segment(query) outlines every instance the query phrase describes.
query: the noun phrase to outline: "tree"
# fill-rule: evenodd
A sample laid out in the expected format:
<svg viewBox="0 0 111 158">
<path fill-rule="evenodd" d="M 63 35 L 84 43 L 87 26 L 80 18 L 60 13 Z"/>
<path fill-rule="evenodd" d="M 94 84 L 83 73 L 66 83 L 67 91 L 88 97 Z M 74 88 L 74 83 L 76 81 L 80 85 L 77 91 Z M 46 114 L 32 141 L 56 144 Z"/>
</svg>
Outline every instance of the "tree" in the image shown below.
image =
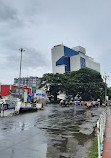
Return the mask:
<svg viewBox="0 0 111 158">
<path fill-rule="evenodd" d="M 96 100 L 96 99 L 101 97 L 102 100 L 102 98 L 104 93 L 103 88 L 104 90 L 104 84 L 102 79 L 100 73 L 93 70 L 90 70 L 86 68 L 82 69 L 78 70 L 80 71 L 70 72 L 66 73 L 65 75 L 67 79 L 69 88 L 67 88 L 66 92 L 67 94 L 70 93 L 70 89 L 73 95 L 77 94 L 75 95 L 82 96 L 80 97 L 84 100 Z"/>
<path fill-rule="evenodd" d="M 59 73 L 55 74 L 49 73 L 51 74 L 47 73 L 49 74 L 44 74 L 42 78 L 41 79 L 40 88 L 44 87 L 43 88 L 50 94 L 48 95 L 53 95 L 54 97 L 54 101 L 57 101 L 57 98 L 58 92 L 63 92 L 64 91 L 64 87 L 63 83 L 65 80 L 63 75 L 61 74 L 57 74 Z"/>
<path fill-rule="evenodd" d="M 104 95 L 104 83 L 102 78 L 101 77 L 100 73 L 93 70 L 90 70 L 86 68 L 82 69 L 81 69 L 78 71 L 67 72 L 63 74 L 48 74 L 44 74 L 41 80 L 40 88 L 43 87 L 46 89 L 49 94 L 54 96 L 54 101 L 58 100 L 57 99 L 57 94 L 63 92 L 67 94 L 65 95 L 73 95 L 73 97 L 78 96 L 79 96 L 83 99 L 81 100 L 97 100 L 98 98 L 102 99 Z"/>
<path fill-rule="evenodd" d="M 109 100 L 111 100 L 111 86 L 110 88 L 109 86 L 108 91 Z"/>
</svg>

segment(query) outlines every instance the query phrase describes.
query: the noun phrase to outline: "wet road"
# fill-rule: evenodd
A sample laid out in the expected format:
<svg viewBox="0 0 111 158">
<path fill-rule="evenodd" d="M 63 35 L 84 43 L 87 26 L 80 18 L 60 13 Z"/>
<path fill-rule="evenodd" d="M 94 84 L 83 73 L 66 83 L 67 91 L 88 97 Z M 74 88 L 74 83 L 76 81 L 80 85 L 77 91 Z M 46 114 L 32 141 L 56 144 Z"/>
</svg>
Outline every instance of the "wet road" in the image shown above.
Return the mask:
<svg viewBox="0 0 111 158">
<path fill-rule="evenodd" d="M 97 120 L 104 109 L 102 108 L 93 108 L 89 110 L 85 107 L 60 107 L 60 105 L 46 105 L 45 110 L 32 113 L 24 114 L 16 116 L 1 118 L 0 119 L 0 158 L 88 158 L 88 150 L 92 143 L 92 139 L 94 138 L 94 131 Z"/>
</svg>

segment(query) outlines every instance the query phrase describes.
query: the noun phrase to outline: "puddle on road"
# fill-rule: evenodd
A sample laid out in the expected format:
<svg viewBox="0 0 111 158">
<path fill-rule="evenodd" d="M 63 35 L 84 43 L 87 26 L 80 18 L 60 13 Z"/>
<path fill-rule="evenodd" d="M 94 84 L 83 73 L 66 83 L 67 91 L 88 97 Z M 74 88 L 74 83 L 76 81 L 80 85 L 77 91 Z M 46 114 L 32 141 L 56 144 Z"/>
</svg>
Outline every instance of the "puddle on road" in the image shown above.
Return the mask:
<svg viewBox="0 0 111 158">
<path fill-rule="evenodd" d="M 34 158 L 38 156 L 39 154 L 39 158 L 81 158 L 81 154 L 83 158 L 88 158 L 87 154 L 88 150 L 92 143 L 92 140 L 94 137 L 95 132 L 94 131 L 97 120 L 99 116 L 103 110 L 102 108 L 98 108 L 92 109 L 90 110 L 85 107 L 79 107 L 79 106 L 75 108 L 71 107 L 65 108 L 66 107 L 61 107 L 58 105 L 51 105 L 46 107 L 44 111 L 40 111 L 36 113 L 27 114 L 18 116 L 14 116 L 10 118 L 10 120 L 7 118 L 3 118 L 0 122 L 0 141 L 6 142 L 6 138 L 13 142 L 8 142 L 8 147 L 11 151 L 12 149 L 11 145 L 12 145 L 14 140 L 16 142 L 14 151 L 16 153 L 17 147 L 19 147 L 21 151 L 25 146 L 25 149 L 22 154 L 24 155 L 24 158 L 27 158 L 27 154 L 25 153 L 26 151 L 31 155 L 32 154 Z M 42 147 L 43 143 L 45 147 L 41 151 L 40 146 Z M 20 156 L 20 155 L 15 154 L 15 158 L 21 157 Z M 29 145 L 32 146 L 29 152 Z M 1 148 L 5 148 L 5 146 L 1 146 Z M 10 140 L 12 136 L 13 140 Z M 31 151 L 34 147 L 34 152 L 33 150 Z M 36 153 L 38 155 L 33 155 Z M 19 142 L 19 145 L 16 144 Z M 8 153 L 8 149 L 7 152 L 5 153 Z M 28 157 L 31 158 L 30 156 Z"/>
<path fill-rule="evenodd" d="M 56 114 L 52 116 L 50 113 L 49 118 L 50 118 L 48 123 L 51 125 L 48 129 L 46 128 L 47 133 L 49 133 L 49 137 L 48 150 L 47 158 L 51 157 L 58 158 L 82 158 L 87 158 L 88 156 L 88 150 L 90 147 L 92 143 L 92 141 L 94 137 L 95 131 L 94 133 L 94 128 L 96 125 L 97 119 L 100 116 L 97 115 L 99 114 L 93 114 L 92 110 L 88 110 L 85 108 L 80 107 L 79 111 L 77 106 L 76 111 L 77 112 L 72 111 L 76 109 L 74 109 L 73 108 L 68 111 L 61 110 L 59 109 L 55 111 Z M 100 110 L 100 114 L 101 112 L 103 110 Z M 54 129 L 53 126 L 53 122 L 54 124 Z M 98 116 L 97 118 L 96 116 L 94 115 Z M 61 120 L 62 118 L 62 122 Z"/>
</svg>

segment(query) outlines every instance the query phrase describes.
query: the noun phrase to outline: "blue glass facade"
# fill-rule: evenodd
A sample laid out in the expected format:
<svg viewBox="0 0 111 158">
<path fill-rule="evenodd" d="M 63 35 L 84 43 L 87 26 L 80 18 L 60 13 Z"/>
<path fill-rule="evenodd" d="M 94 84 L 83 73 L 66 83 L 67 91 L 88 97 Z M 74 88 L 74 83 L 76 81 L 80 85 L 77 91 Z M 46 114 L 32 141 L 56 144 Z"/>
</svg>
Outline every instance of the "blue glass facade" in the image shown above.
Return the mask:
<svg viewBox="0 0 111 158">
<path fill-rule="evenodd" d="M 85 58 L 80 57 L 80 60 L 81 68 L 85 68 L 86 67 Z"/>
<path fill-rule="evenodd" d="M 80 52 L 77 52 L 65 46 L 64 47 L 64 56 L 70 57 L 76 55 L 80 54 L 78 53 Z"/>
<path fill-rule="evenodd" d="M 65 65 L 65 72 L 71 71 L 70 70 L 70 57 L 73 56 L 77 55 L 80 53 L 78 52 L 77 52 L 65 46 L 64 47 L 64 56 L 63 56 L 56 62 L 56 66 L 61 65 Z"/>
<path fill-rule="evenodd" d="M 70 57 L 66 57 L 65 60 L 65 72 L 71 71 L 70 70 Z"/>
<path fill-rule="evenodd" d="M 65 57 L 63 56 L 56 62 L 56 66 L 61 65 L 65 65 L 65 60 L 64 62 Z"/>
</svg>

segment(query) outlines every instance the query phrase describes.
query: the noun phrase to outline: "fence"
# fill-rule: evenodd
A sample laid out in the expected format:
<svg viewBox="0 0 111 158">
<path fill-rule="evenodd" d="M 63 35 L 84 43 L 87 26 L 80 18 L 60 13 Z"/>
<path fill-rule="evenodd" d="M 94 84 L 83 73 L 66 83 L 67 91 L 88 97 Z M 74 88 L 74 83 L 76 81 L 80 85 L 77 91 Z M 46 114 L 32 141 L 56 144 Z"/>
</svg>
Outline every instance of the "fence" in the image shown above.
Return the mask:
<svg viewBox="0 0 111 158">
<path fill-rule="evenodd" d="M 98 144 L 98 158 L 102 158 L 103 144 L 104 137 L 105 131 L 106 119 L 106 115 L 108 111 L 108 109 L 106 109 L 100 116 L 99 120 L 97 122 L 97 130 Z"/>
</svg>

